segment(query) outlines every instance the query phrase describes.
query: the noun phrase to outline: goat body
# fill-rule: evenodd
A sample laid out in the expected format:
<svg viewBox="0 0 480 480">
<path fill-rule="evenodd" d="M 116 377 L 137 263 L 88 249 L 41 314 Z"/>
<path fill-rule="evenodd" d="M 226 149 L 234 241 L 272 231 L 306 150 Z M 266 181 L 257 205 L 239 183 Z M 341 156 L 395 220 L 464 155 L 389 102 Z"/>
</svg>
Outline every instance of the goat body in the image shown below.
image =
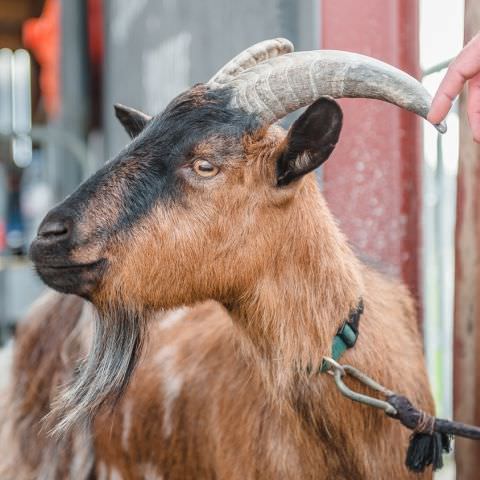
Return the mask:
<svg viewBox="0 0 480 480">
<path fill-rule="evenodd" d="M 104 409 L 95 421 L 89 434 L 72 432 L 59 450 L 54 440 L 41 430 L 41 419 L 49 410 L 49 403 L 57 392 L 58 386 L 71 376 L 76 360 L 88 350 L 94 313 L 87 303 L 75 297 L 49 294 L 50 298 L 34 309 L 19 331 L 13 375 L 17 382 L 9 400 L 10 436 L 6 444 L 12 446 L 9 459 L 13 460 L 16 479 L 86 479 L 93 472 L 101 479 L 187 479 L 191 478 L 260 479 L 348 479 L 431 478 L 430 472 L 421 476 L 409 474 L 403 466 L 409 432 L 377 410 L 349 402 L 338 393 L 330 376 L 318 374 L 303 376 L 300 371 L 293 391 L 280 396 L 272 394 L 266 383 L 267 374 L 243 333 L 219 303 L 210 302 L 160 315 L 149 326 L 149 340 L 125 395 L 114 407 Z M 385 280 L 376 273 L 365 271 L 375 297 L 365 296 L 365 302 L 369 307 L 361 321 L 361 336 L 355 348 L 345 354 L 345 361 L 358 366 L 384 384 L 405 394 L 428 411 L 433 411 L 425 371 L 418 366 L 422 353 L 412 305 L 402 286 Z M 285 307 L 279 304 L 279 316 Z"/>
<path fill-rule="evenodd" d="M 371 271 L 356 258 L 336 224 L 318 188 L 313 171 L 328 159 L 340 137 L 343 115 L 340 107 L 331 97 L 381 98 L 425 117 L 429 104 L 429 94 L 417 80 L 382 62 L 346 52 L 291 52 L 291 42 L 276 39 L 249 49 L 224 67 L 223 73 L 178 95 L 158 116 L 150 117 L 132 109 L 116 108 L 133 141 L 46 216 L 31 247 L 31 256 L 42 279 L 53 289 L 82 296 L 94 304 L 98 313 L 88 358 L 63 394 L 56 399 L 51 416 L 56 434 L 67 441 L 77 428 L 91 424 L 96 473 L 107 478 L 344 479 L 414 479 L 403 464 L 408 432 L 381 413 L 342 398 L 329 376 L 317 373 L 339 326 L 362 297 L 365 307 L 357 346 L 346 353 L 344 359 L 429 412 L 433 410 L 413 301 L 404 287 Z M 308 106 L 286 132 L 274 123 L 289 112 Z M 186 304 L 193 309 L 160 315 L 153 312 L 178 309 Z M 144 353 L 141 348 L 146 331 L 151 334 Z"/>
</svg>

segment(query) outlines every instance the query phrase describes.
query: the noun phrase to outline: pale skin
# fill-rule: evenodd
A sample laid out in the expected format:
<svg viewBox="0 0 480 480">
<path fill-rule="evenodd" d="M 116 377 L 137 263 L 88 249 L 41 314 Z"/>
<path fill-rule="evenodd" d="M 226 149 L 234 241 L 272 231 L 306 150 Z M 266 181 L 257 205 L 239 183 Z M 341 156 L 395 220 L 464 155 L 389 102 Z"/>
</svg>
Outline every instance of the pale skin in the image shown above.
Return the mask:
<svg viewBox="0 0 480 480">
<path fill-rule="evenodd" d="M 433 99 L 430 111 L 428 115 L 428 120 L 435 124 L 439 123 L 445 118 L 451 107 L 453 102 L 464 86 L 468 83 L 468 90 L 467 107 L 468 117 L 474 140 L 480 144 L 480 33 L 478 33 L 463 49 L 460 53 L 450 65 Z"/>
</svg>

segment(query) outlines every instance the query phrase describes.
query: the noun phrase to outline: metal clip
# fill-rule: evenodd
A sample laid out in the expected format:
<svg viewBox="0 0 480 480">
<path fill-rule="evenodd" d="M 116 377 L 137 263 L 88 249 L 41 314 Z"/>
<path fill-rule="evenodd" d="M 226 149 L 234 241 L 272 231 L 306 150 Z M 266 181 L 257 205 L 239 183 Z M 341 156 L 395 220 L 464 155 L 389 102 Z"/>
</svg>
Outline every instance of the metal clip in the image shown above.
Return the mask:
<svg viewBox="0 0 480 480">
<path fill-rule="evenodd" d="M 332 358 L 330 357 L 323 357 L 323 361 L 327 366 L 326 374 L 327 373 L 328 373 L 333 376 L 336 371 L 340 371 L 342 376 L 346 374 L 346 373 L 342 365 L 340 364 Z"/>
<path fill-rule="evenodd" d="M 388 414 L 394 416 L 397 414 L 397 410 L 391 405 L 388 402 L 359 393 L 352 390 L 344 384 L 342 377 L 348 374 L 370 388 L 381 393 L 386 396 L 392 395 L 393 393 L 366 375 L 350 365 L 339 365 L 336 361 L 329 357 L 323 357 L 328 366 L 328 373 L 333 375 L 337 387 L 344 396 L 352 400 L 384 411 Z"/>
</svg>

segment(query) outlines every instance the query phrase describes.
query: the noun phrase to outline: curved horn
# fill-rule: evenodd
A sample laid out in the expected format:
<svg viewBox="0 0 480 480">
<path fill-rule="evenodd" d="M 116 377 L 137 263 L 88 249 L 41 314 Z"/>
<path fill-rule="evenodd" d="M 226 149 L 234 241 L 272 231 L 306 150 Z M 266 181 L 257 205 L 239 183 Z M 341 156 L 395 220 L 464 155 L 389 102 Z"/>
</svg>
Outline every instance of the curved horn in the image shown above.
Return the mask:
<svg viewBox="0 0 480 480">
<path fill-rule="evenodd" d="M 218 71 L 207 83 L 214 87 L 219 86 L 228 82 L 243 71 L 252 67 L 261 62 L 280 55 L 293 52 L 294 48 L 293 44 L 289 40 L 282 38 L 278 38 L 263 41 L 254 45 L 243 51 L 231 60 Z"/>
<path fill-rule="evenodd" d="M 240 73 L 225 86 L 232 89 L 231 105 L 248 112 L 256 113 L 266 122 L 271 124 L 289 113 L 312 103 L 321 96 L 326 95 L 336 98 L 349 97 L 369 98 L 383 100 L 415 113 L 426 119 L 431 103 L 431 97 L 423 86 L 415 78 L 400 70 L 383 62 L 364 55 L 348 52 L 329 50 L 292 53 L 269 59 Z M 446 123 L 434 125 L 442 133 L 446 132 Z"/>
</svg>

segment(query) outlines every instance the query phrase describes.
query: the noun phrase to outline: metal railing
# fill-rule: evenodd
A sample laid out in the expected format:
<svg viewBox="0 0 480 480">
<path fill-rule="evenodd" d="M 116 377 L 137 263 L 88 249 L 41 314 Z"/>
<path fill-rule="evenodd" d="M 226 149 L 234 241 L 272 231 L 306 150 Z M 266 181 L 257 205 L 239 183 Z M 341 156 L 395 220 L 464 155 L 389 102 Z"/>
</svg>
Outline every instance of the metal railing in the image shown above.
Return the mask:
<svg viewBox="0 0 480 480">
<path fill-rule="evenodd" d="M 459 158 L 446 158 L 444 146 L 445 138 L 437 132 L 425 132 L 423 172 L 423 286 L 425 348 L 429 373 L 439 414 L 450 418 L 453 410 L 453 380 L 452 376 L 453 354 L 453 310 L 454 288 L 454 237 L 456 194 L 456 171 L 452 168 L 447 168 L 447 163 L 454 164 Z M 447 68 L 452 59 L 448 59 L 424 70 L 422 79 L 441 72 Z M 457 105 L 455 104 L 447 120 L 449 124 L 449 141 L 459 133 L 453 127 L 453 117 L 458 115 Z M 428 153 L 426 147 L 431 147 Z M 435 134 L 435 139 L 431 138 Z"/>
</svg>

